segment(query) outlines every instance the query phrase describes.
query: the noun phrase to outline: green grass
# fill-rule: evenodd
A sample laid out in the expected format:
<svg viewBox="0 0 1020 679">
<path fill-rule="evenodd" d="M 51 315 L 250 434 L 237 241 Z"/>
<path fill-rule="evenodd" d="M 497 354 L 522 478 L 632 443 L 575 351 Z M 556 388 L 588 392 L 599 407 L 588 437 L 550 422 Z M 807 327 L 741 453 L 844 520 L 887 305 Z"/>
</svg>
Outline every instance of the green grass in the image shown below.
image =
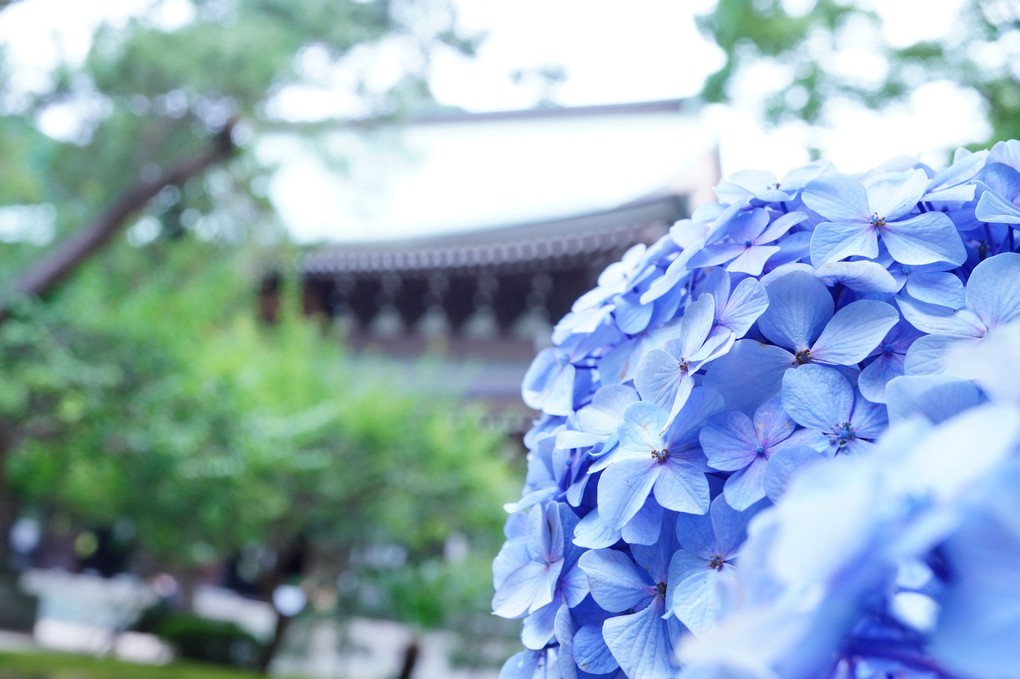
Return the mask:
<svg viewBox="0 0 1020 679">
<path fill-rule="evenodd" d="M 142 665 L 77 655 L 58 653 L 0 653 L 0 679 L 256 679 L 264 676 L 213 665 L 184 662 L 176 662 L 161 666 Z"/>
</svg>

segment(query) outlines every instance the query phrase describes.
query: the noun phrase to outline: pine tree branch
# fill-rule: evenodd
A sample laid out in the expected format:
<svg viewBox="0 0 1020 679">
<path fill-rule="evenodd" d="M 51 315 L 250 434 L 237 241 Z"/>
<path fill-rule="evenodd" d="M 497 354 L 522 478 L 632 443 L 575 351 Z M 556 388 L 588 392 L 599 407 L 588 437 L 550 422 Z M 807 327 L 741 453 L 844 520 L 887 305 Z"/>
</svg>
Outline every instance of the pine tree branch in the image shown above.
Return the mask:
<svg viewBox="0 0 1020 679">
<path fill-rule="evenodd" d="M 128 218 L 168 186 L 176 186 L 201 173 L 214 164 L 229 157 L 235 150 L 231 135 L 236 121 L 231 121 L 214 138 L 210 147 L 203 153 L 172 168 L 154 180 L 140 182 L 129 189 L 93 222 L 61 242 L 45 257 L 28 268 L 0 296 L 0 323 L 6 318 L 11 298 L 22 296 L 42 296 L 50 292 L 93 254 L 102 248 L 123 226 Z"/>
</svg>

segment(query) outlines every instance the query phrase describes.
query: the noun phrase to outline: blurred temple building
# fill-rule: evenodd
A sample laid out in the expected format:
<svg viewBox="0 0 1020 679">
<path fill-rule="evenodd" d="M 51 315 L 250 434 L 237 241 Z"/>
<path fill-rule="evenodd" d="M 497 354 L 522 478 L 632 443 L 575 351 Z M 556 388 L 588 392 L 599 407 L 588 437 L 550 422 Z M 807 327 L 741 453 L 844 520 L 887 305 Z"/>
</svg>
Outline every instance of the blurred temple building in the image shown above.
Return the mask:
<svg viewBox="0 0 1020 679">
<path fill-rule="evenodd" d="M 695 205 L 710 198 L 720 176 L 715 136 L 684 100 L 484 113 L 451 113 L 417 117 L 396 124 L 351 126 L 322 135 L 315 150 L 338 160 L 334 167 L 299 149 L 300 140 L 282 135 L 269 141 L 264 152 L 278 163 L 275 194 L 288 196 L 290 186 L 315 184 L 323 204 L 290 208 L 281 200 L 276 206 L 290 223 L 313 230 L 321 243 L 306 250 L 299 260 L 306 312 L 322 314 L 344 327 L 351 348 L 406 361 L 427 353 L 445 356 L 444 381 L 469 397 L 512 408 L 520 403 L 520 382 L 535 352 L 547 344 L 551 326 L 569 311 L 574 300 L 594 285 L 600 272 L 635 243 L 653 243 Z M 262 315 L 273 316 L 279 281 L 271 277 L 263 282 Z"/>
</svg>

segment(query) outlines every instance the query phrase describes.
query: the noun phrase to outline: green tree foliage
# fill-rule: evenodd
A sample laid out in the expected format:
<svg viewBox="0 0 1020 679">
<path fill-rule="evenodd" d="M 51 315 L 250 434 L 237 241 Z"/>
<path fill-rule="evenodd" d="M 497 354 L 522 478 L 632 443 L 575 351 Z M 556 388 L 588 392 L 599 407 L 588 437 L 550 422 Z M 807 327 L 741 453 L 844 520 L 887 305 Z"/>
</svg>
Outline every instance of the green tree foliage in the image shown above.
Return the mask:
<svg viewBox="0 0 1020 679">
<path fill-rule="evenodd" d="M 270 172 L 255 153 L 262 130 L 315 128 L 280 114 L 279 102 L 290 87 L 330 88 L 329 72 L 354 54 L 385 42 L 402 44 L 408 67 L 404 79 L 381 91 L 362 81 L 335 95 L 359 102 L 364 116 L 394 116 L 428 98 L 425 78 L 432 49 L 471 50 L 472 44 L 454 31 L 454 15 L 442 0 L 191 0 L 193 16 L 178 26 L 164 23 L 155 0 L 149 12 L 97 32 L 85 62 L 60 65 L 40 90 L 20 91 L 0 68 L 0 205 L 44 206 L 52 216 L 56 244 L 102 213 L 128 189 L 208 150 L 211 138 L 233 120 L 238 153 L 228 161 L 163 191 L 131 220 L 135 225 L 85 262 L 67 282 L 44 300 L 20 300 L 0 327 L 0 526 L 11 518 L 11 499 L 80 527 L 130 519 L 144 563 L 185 575 L 256 542 L 282 554 L 300 538 L 312 545 L 311 569 L 325 582 L 358 565 L 357 554 L 374 545 L 398 545 L 411 568 L 438 560 L 450 535 L 466 535 L 487 560 L 497 548 L 503 516 L 493 498 L 512 497 L 506 434 L 483 424 L 483 413 L 415 391 L 396 370 L 377 374 L 343 356 L 341 339 L 299 316 L 294 289 L 277 324 L 266 328 L 257 319 L 256 289 L 264 262 L 294 259 L 266 194 Z M 6 245 L 0 263 L 0 293 L 51 245 L 24 238 Z M 38 122 L 60 108 L 76 115 L 80 124 L 64 139 L 40 134 Z M 18 7 L 0 4 L 0 21 Z"/>
<path fill-rule="evenodd" d="M 883 39 L 880 15 L 853 0 L 815 0 L 805 12 L 788 10 L 794 4 L 776 0 L 719 0 L 713 11 L 699 18 L 699 28 L 726 53 L 725 65 L 708 79 L 701 94 L 709 101 L 726 101 L 732 97 L 734 80 L 751 65 L 765 61 L 779 65 L 788 76 L 782 86 L 771 91 L 766 101 L 766 114 L 771 121 L 802 120 L 812 124 L 824 122 L 828 103 L 844 99 L 875 109 L 906 99 L 921 83 L 945 79 L 979 96 L 992 132 L 989 139 L 976 144 L 983 147 L 990 141 L 1020 137 L 1020 86 L 1016 64 L 1020 54 L 1016 40 L 1020 27 L 1020 7 L 1008 0 L 963 0 L 950 33 L 943 38 L 899 46 Z M 834 56 L 839 50 L 862 46 L 888 64 L 883 73 L 872 73 L 870 65 L 850 70 L 833 68 Z M 917 6 L 917 11 L 944 13 L 946 8 Z"/>
<path fill-rule="evenodd" d="M 485 424 L 480 412 L 418 394 L 412 386 L 378 382 L 381 376 L 345 358 L 338 339 L 288 306 L 275 326 L 259 326 L 248 281 L 220 246 L 186 242 L 169 249 L 160 270 L 137 284 L 131 297 L 119 297 L 106 272 L 91 266 L 54 303 L 27 307 L 0 327 L 0 360 L 6 376 L 0 383 L 0 425 L 10 448 L 9 474 L 18 498 L 36 507 L 60 509 L 79 525 L 104 524 L 128 517 L 135 525 L 140 549 L 156 563 L 182 571 L 231 554 L 253 541 L 283 552 L 298 535 L 310 536 L 323 573 L 346 570 L 353 550 L 379 544 L 401 546 L 413 561 L 436 558 L 451 534 L 468 535 L 481 550 L 494 550 L 504 516 L 491 498 L 512 496 L 507 435 Z"/>
</svg>

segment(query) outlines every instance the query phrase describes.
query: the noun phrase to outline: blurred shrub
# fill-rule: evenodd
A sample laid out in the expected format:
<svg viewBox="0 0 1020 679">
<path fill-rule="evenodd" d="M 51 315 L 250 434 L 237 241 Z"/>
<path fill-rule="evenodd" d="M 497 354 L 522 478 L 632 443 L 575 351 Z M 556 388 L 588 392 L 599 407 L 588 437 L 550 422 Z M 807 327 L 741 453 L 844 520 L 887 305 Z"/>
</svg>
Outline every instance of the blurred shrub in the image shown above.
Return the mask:
<svg viewBox="0 0 1020 679">
<path fill-rule="evenodd" d="M 183 613 L 173 613 L 166 616 L 155 628 L 155 634 L 174 648 L 180 657 L 235 666 L 240 668 L 256 669 L 263 645 L 253 636 L 235 623 L 205 619 L 196 615 Z"/>
</svg>

